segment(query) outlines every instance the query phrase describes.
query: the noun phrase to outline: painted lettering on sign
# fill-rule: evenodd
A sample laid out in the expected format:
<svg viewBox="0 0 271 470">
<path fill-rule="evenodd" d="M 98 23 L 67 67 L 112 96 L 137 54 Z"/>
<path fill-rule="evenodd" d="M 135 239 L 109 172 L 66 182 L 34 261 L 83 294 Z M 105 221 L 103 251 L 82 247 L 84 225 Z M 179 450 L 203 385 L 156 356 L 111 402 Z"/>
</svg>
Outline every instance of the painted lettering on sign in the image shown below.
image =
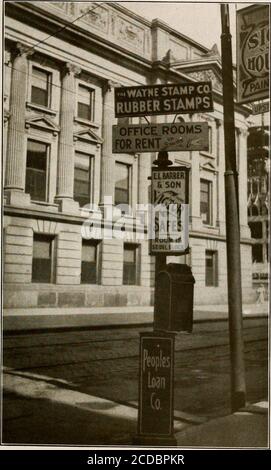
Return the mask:
<svg viewBox="0 0 271 470">
<path fill-rule="evenodd" d="M 198 82 L 196 83 L 172 84 L 147 86 L 115 88 L 115 117 L 138 116 L 168 114 L 180 114 L 204 111 L 213 111 L 212 86 L 211 82 Z"/>
<path fill-rule="evenodd" d="M 242 103 L 254 101 L 260 99 L 268 98 L 269 94 L 269 9 L 268 5 L 254 5 L 237 11 L 237 90 L 238 102 Z"/>
<path fill-rule="evenodd" d="M 188 193 L 188 183 L 189 169 L 185 167 L 171 167 L 166 170 L 162 170 L 157 168 L 152 168 L 152 191 L 151 236 L 150 250 L 151 254 L 162 253 L 172 254 L 173 253 L 182 253 L 188 250 L 188 234 L 189 216 Z"/>
<path fill-rule="evenodd" d="M 173 372 L 174 336 L 158 336 L 155 334 L 141 333 L 140 356 L 140 396 L 139 404 L 140 408 L 139 415 L 139 430 L 140 434 L 153 435 L 171 435 L 172 431 L 173 417 Z"/>
<path fill-rule="evenodd" d="M 125 153 L 129 152 L 142 153 L 166 150 L 169 151 L 184 151 L 203 150 L 208 151 L 209 142 L 208 135 L 208 123 L 204 122 L 185 122 L 187 123 L 165 124 L 117 125 L 113 127 L 113 153 Z"/>
</svg>

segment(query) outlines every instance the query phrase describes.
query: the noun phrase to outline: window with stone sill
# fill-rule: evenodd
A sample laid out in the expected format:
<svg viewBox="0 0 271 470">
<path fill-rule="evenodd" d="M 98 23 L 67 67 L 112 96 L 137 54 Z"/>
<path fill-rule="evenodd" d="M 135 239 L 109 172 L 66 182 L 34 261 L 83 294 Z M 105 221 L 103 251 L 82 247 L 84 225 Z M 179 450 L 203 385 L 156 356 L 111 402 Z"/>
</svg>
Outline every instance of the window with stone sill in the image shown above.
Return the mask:
<svg viewBox="0 0 271 470">
<path fill-rule="evenodd" d="M 51 73 L 37 67 L 33 66 L 32 68 L 31 87 L 31 103 L 40 106 L 49 108 L 51 104 L 51 97 L 52 77 Z"/>
<path fill-rule="evenodd" d="M 139 254 L 140 246 L 135 244 L 129 243 L 124 244 L 123 279 L 123 285 L 139 285 L 139 265 L 140 261 L 139 258 Z"/>
<path fill-rule="evenodd" d="M 205 259 L 205 285 L 207 286 L 211 286 L 215 287 L 218 286 L 218 255 L 217 251 L 206 250 Z"/>
<path fill-rule="evenodd" d="M 54 283 L 55 281 L 55 238 L 52 236 L 41 234 L 34 234 L 33 245 L 32 272 L 32 283 Z"/>
<path fill-rule="evenodd" d="M 74 180 L 74 200 L 78 202 L 80 207 L 84 207 L 85 205 L 90 204 L 91 192 L 91 156 L 81 152 L 75 152 Z"/>
<path fill-rule="evenodd" d="M 200 213 L 203 225 L 211 225 L 212 223 L 212 182 L 209 181 L 201 178 L 200 183 Z"/>
<path fill-rule="evenodd" d="M 131 166 L 120 162 L 116 162 L 115 167 L 115 205 L 125 204 L 128 205 L 130 204 L 130 194 Z"/>
<path fill-rule="evenodd" d="M 47 190 L 48 166 L 48 162 L 50 146 L 45 143 L 32 140 L 29 139 L 27 143 L 26 173 L 25 192 L 30 194 L 31 200 L 38 201 L 47 202 Z"/>
<path fill-rule="evenodd" d="M 77 118 L 89 121 L 94 121 L 94 109 L 95 91 L 92 89 L 88 87 L 81 84 L 78 84 L 77 114 Z"/>
<path fill-rule="evenodd" d="M 82 244 L 81 267 L 81 284 L 98 284 L 99 272 L 98 252 L 99 250 L 99 242 L 94 240 L 82 240 Z"/>
</svg>

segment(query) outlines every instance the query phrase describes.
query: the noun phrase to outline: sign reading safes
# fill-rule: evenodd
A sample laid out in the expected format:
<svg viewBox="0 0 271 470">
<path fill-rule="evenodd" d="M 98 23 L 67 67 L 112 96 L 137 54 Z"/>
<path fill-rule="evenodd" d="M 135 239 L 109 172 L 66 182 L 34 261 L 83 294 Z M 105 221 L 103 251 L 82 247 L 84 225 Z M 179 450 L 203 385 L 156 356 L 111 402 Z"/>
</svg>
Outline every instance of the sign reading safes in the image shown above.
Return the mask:
<svg viewBox="0 0 271 470">
<path fill-rule="evenodd" d="M 140 354 L 139 411 L 138 430 L 140 435 L 153 436 L 161 436 L 168 437 L 172 435 L 173 431 L 173 377 L 174 355 L 174 335 L 166 333 L 159 335 L 155 333 L 144 333 L 140 334 Z"/>
<path fill-rule="evenodd" d="M 240 103 L 252 102 L 258 100 L 268 98 L 269 94 L 269 5 L 253 5 L 243 9 L 237 10 L 237 101 Z"/>
<path fill-rule="evenodd" d="M 131 117 L 151 115 L 178 114 L 201 112 L 213 111 L 212 86 L 211 82 L 188 82 L 190 83 L 158 85 L 125 87 L 115 88 L 115 117 Z"/>
<path fill-rule="evenodd" d="M 152 196 L 150 253 L 155 254 L 159 253 L 178 254 L 188 251 L 188 238 L 189 216 L 188 193 L 189 168 L 180 166 L 174 166 L 163 170 L 158 168 L 152 168 L 152 182 L 151 186 Z"/>
<path fill-rule="evenodd" d="M 117 125 L 113 126 L 113 153 L 125 153 L 133 152 L 138 153 L 160 151 L 164 150 L 171 151 L 181 151 L 204 150 L 208 151 L 208 122 L 183 122 L 174 124 L 162 124 L 124 125 Z"/>
</svg>

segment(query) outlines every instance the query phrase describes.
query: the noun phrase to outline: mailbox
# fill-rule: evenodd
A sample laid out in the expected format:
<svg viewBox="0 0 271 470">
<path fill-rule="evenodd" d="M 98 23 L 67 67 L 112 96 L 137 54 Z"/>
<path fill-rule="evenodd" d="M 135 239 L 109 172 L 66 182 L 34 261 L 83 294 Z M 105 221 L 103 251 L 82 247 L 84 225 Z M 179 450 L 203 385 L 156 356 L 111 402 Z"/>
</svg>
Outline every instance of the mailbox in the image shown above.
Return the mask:
<svg viewBox="0 0 271 470">
<path fill-rule="evenodd" d="M 192 274 L 191 269 L 188 265 L 171 263 L 158 273 L 156 281 L 156 290 L 154 310 L 154 327 L 156 330 L 173 331 L 179 331 L 192 332 L 193 322 L 193 302 L 194 286 L 195 280 Z"/>
</svg>

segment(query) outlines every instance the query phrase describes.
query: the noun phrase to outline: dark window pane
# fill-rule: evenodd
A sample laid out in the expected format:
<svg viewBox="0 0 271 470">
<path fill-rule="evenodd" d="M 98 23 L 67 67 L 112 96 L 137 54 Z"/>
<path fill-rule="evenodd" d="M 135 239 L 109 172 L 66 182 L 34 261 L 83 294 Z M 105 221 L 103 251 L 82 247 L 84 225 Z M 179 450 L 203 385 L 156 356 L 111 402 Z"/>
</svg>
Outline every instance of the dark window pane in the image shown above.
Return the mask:
<svg viewBox="0 0 271 470">
<path fill-rule="evenodd" d="M 90 158 L 88 155 L 77 152 L 75 155 L 74 183 L 74 200 L 78 202 L 81 207 L 90 203 Z"/>
<path fill-rule="evenodd" d="M 32 272 L 32 282 L 47 283 L 52 282 L 52 245 L 53 239 L 43 235 L 35 235 L 33 242 L 33 249 Z"/>
<path fill-rule="evenodd" d="M 84 284 L 96 284 L 97 282 L 96 263 L 89 263 L 91 262 L 82 261 L 81 266 L 81 283 Z"/>
<path fill-rule="evenodd" d="M 253 262 L 262 263 L 263 261 L 263 248 L 262 244 L 256 244 L 252 245 L 252 260 Z"/>
<path fill-rule="evenodd" d="M 32 200 L 42 201 L 46 201 L 46 182 L 47 150 L 47 146 L 42 143 L 32 141 L 28 141 L 27 150 L 26 176 L 25 191 L 30 194 Z"/>
<path fill-rule="evenodd" d="M 116 163 L 115 170 L 116 174 L 115 179 L 115 205 L 122 204 L 129 204 L 129 166 L 124 164 L 118 163 Z"/>
<path fill-rule="evenodd" d="M 81 266 L 81 284 L 93 284 L 97 283 L 97 244 L 83 241 L 82 245 Z"/>
<path fill-rule="evenodd" d="M 210 183 L 207 181 L 201 180 L 200 185 L 200 211 L 201 217 L 203 224 L 210 224 L 211 222 L 211 217 L 210 196 Z"/>
<path fill-rule="evenodd" d="M 33 86 L 32 85 L 32 89 L 31 102 L 35 104 L 36 104 L 47 107 L 46 106 L 48 105 L 48 94 L 47 90 L 42 90 Z"/>
<path fill-rule="evenodd" d="M 124 254 L 123 275 L 123 284 L 126 285 L 135 285 L 137 282 L 136 276 L 137 270 L 137 248 L 138 247 L 130 245 L 132 246 L 125 245 L 127 246 L 124 246 Z"/>
<path fill-rule="evenodd" d="M 257 239 L 263 238 L 262 237 L 263 234 L 262 229 L 262 222 L 250 222 L 249 224 L 251 231 L 251 237 Z"/>
<path fill-rule="evenodd" d="M 49 93 L 51 77 L 51 74 L 33 67 L 32 72 L 32 76 L 31 99 L 32 103 L 47 107 L 49 104 Z"/>
<path fill-rule="evenodd" d="M 217 271 L 217 254 L 216 252 L 208 251 L 207 249 L 206 253 L 205 262 L 205 282 L 206 286 L 217 286 L 218 284 Z"/>
<path fill-rule="evenodd" d="M 87 105 L 83 103 L 78 102 L 78 117 L 82 119 L 91 120 L 91 110 L 90 105 Z"/>
<path fill-rule="evenodd" d="M 78 117 L 84 119 L 88 120 L 92 120 L 94 119 L 93 112 L 93 98 L 94 94 L 93 90 L 90 89 L 86 87 L 79 85 L 78 90 Z"/>
</svg>

